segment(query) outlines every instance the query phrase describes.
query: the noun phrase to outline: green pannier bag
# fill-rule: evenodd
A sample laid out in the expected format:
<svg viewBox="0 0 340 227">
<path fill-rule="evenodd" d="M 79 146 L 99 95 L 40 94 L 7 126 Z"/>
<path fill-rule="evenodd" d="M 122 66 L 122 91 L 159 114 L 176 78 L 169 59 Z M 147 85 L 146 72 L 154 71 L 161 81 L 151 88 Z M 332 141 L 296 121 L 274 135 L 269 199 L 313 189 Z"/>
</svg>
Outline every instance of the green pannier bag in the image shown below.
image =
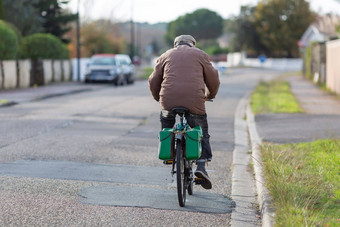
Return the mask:
<svg viewBox="0 0 340 227">
<path fill-rule="evenodd" d="M 172 160 L 173 158 L 173 148 L 174 138 L 173 129 L 171 128 L 164 128 L 163 130 L 159 132 L 159 148 L 158 146 L 159 159 L 164 160 Z"/>
<path fill-rule="evenodd" d="M 198 126 L 187 131 L 186 134 L 186 156 L 187 160 L 194 160 L 198 159 L 201 155 L 202 151 L 201 143 L 202 139 L 202 130 L 200 126 Z"/>
</svg>

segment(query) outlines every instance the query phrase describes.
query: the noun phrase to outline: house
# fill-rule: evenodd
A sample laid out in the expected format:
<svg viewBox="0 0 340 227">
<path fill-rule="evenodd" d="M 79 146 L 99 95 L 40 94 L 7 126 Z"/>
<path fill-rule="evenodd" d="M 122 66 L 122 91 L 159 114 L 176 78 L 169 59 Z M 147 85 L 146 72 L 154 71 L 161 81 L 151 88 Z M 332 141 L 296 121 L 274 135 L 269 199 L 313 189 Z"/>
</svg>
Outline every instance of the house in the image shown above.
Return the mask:
<svg viewBox="0 0 340 227">
<path fill-rule="evenodd" d="M 340 15 L 328 14 L 323 16 L 319 16 L 317 19 L 314 23 L 310 25 L 304 33 L 299 41 L 299 47 L 303 49 L 304 48 L 309 46 L 311 42 L 325 42 L 333 39 L 337 37 L 336 29 L 340 24 Z"/>
</svg>

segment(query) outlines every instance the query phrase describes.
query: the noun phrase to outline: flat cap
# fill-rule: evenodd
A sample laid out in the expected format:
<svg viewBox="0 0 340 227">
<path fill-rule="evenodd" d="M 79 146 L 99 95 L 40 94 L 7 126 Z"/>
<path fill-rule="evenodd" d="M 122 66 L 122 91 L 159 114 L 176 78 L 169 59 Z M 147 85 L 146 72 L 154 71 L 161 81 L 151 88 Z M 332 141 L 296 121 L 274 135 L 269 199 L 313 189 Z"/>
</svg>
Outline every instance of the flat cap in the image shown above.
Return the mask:
<svg viewBox="0 0 340 227">
<path fill-rule="evenodd" d="M 195 46 L 196 44 L 196 40 L 190 35 L 179 35 L 181 36 L 177 36 L 174 41 L 174 44 L 176 47 L 177 43 L 183 42 L 185 43 L 189 43 L 189 42 L 194 44 Z"/>
</svg>

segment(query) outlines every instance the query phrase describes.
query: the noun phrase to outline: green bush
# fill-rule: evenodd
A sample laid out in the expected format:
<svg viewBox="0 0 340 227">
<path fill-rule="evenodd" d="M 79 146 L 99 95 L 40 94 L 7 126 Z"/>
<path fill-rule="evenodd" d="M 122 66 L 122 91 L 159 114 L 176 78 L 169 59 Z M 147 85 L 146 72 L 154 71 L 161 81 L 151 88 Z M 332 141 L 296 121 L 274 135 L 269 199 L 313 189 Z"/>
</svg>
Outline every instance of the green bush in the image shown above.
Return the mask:
<svg viewBox="0 0 340 227">
<path fill-rule="evenodd" d="M 20 48 L 21 58 L 29 58 L 34 60 L 41 59 L 60 59 L 69 58 L 69 52 L 64 44 L 55 36 L 51 34 L 37 33 L 23 38 L 21 44 Z"/>
<path fill-rule="evenodd" d="M 67 47 L 67 45 L 62 43 L 62 53 L 60 57 L 60 59 L 69 59 L 70 57 L 70 53 Z"/>
<path fill-rule="evenodd" d="M 18 38 L 16 32 L 12 29 L 10 25 L 9 25 L 5 22 L 1 20 L 0 21 L 0 59 L 4 60 L 5 59 L 15 59 L 17 55 L 19 49 L 19 45 Z"/>
<path fill-rule="evenodd" d="M 213 45 L 215 46 L 212 46 L 208 48 L 205 49 L 206 53 L 210 55 L 228 54 L 229 50 L 228 48 L 222 48 L 217 45 Z"/>
</svg>

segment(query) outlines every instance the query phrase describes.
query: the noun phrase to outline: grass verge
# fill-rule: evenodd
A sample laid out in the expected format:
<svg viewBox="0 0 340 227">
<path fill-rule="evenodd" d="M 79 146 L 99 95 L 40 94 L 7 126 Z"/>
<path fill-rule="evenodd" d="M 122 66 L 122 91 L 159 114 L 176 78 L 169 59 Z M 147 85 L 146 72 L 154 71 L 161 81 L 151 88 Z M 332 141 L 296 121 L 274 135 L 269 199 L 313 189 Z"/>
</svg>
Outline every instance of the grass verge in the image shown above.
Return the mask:
<svg viewBox="0 0 340 227">
<path fill-rule="evenodd" d="M 257 87 L 253 93 L 251 99 L 251 106 L 254 113 L 301 113 L 302 111 L 297 101 L 291 92 L 289 83 L 287 81 L 279 80 L 275 80 L 268 82 L 261 82 Z"/>
<path fill-rule="evenodd" d="M 141 76 L 141 79 L 148 79 L 152 72 L 153 72 L 153 68 L 151 67 L 147 67 L 143 69 L 143 72 Z"/>
<path fill-rule="evenodd" d="M 296 144 L 281 145 L 265 144 L 261 146 L 262 155 L 266 184 L 273 198 L 276 209 L 276 226 L 340 226 L 340 140 L 325 139 L 313 142 Z"/>
</svg>

